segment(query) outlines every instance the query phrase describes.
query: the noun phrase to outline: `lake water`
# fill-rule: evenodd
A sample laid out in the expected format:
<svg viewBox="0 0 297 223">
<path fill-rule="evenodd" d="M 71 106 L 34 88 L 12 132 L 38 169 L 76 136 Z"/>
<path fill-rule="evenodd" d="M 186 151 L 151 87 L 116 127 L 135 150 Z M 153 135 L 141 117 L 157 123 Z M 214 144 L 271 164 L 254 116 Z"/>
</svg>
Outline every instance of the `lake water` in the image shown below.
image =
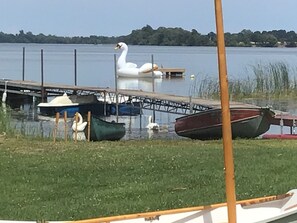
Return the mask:
<svg viewBox="0 0 297 223">
<path fill-rule="evenodd" d="M 43 50 L 43 60 L 44 82 L 62 84 L 74 84 L 74 49 L 77 53 L 77 85 L 87 86 L 106 87 L 115 88 L 114 56 L 119 57 L 120 52 L 114 49 L 115 45 L 68 45 L 46 44 L 0 44 L 0 78 L 15 79 L 22 79 L 23 55 L 23 48 L 25 48 L 25 80 L 41 81 L 41 50 Z M 118 88 L 129 89 L 141 89 L 145 91 L 152 91 L 154 85 L 155 92 L 159 92 L 187 96 L 191 95 L 191 90 L 196 83 L 205 78 L 218 78 L 217 52 L 215 47 L 189 47 L 155 46 L 129 46 L 127 61 L 136 63 L 139 66 L 152 60 L 161 67 L 167 67 L 186 68 L 185 78 L 167 79 L 157 79 L 153 82 L 148 79 L 118 79 Z M 279 62 L 283 62 L 289 65 L 290 69 L 291 75 L 295 75 L 297 64 L 297 48 L 227 48 L 227 67 L 229 80 L 241 78 L 253 77 L 253 73 L 251 67 L 260 63 L 265 64 Z M 21 106 L 19 109 L 22 116 L 16 120 L 16 125 L 20 128 L 25 128 L 37 132 L 49 132 L 53 125 L 52 119 L 41 119 L 35 104 L 31 102 Z M 152 111 L 144 110 L 144 114 L 140 117 L 121 117 L 120 120 L 126 122 L 127 132 L 126 138 L 146 138 L 151 136 L 145 128 L 148 118 Z M 164 126 L 168 126 L 168 132 L 166 131 L 153 135 L 153 137 L 164 137 L 168 138 L 177 137 L 174 131 L 174 123 L 176 115 L 164 113 L 156 113 L 156 122 Z M 296 107 L 294 102 L 287 101 L 283 102 L 267 101 L 256 102 L 261 106 L 272 105 L 276 109 L 296 113 Z M 279 132 L 279 127 L 273 126 L 270 131 L 275 131 Z M 194 80 L 189 77 L 192 75 L 196 75 Z M 68 126 L 72 125 L 68 122 Z"/>
</svg>

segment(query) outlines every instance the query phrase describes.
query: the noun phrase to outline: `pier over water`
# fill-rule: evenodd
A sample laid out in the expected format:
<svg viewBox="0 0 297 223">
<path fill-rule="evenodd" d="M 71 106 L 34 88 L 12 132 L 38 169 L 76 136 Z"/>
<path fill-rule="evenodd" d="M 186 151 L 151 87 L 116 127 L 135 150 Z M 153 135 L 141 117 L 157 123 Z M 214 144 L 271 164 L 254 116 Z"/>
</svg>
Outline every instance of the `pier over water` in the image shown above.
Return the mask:
<svg viewBox="0 0 297 223">
<path fill-rule="evenodd" d="M 41 83 L 32 81 L 12 80 L 4 80 L 0 80 L 0 92 L 4 93 L 6 84 L 6 91 L 9 99 L 9 94 L 24 95 L 41 98 L 42 101 L 46 101 L 48 97 L 52 97 L 60 95 L 66 92 L 68 95 L 75 94 L 85 95 L 92 94 L 96 95 L 98 98 L 103 99 L 109 98 L 114 99 L 118 97 L 118 101 L 123 101 L 122 98 L 129 98 L 129 100 L 137 100 L 142 102 L 142 108 L 145 109 L 182 115 L 184 115 L 221 107 L 220 101 L 175 95 L 154 92 L 150 92 L 139 90 L 117 89 L 95 87 L 66 85 L 46 83 L 41 84 Z M 230 102 L 230 107 L 255 107 L 257 106 L 235 102 Z"/>
</svg>

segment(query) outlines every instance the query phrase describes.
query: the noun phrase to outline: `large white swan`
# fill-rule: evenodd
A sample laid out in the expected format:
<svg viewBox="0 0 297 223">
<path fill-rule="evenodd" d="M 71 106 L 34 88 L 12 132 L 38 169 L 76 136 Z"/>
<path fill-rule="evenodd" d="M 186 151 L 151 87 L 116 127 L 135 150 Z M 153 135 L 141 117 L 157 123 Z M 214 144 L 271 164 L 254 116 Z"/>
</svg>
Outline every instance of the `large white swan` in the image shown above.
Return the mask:
<svg viewBox="0 0 297 223">
<path fill-rule="evenodd" d="M 75 119 L 73 122 L 72 126 L 72 130 L 75 131 L 80 132 L 84 131 L 85 128 L 87 124 L 87 122 L 83 122 L 83 119 L 80 113 L 77 113 L 78 118 L 78 122 L 76 124 L 76 117 L 74 117 Z"/>
<path fill-rule="evenodd" d="M 117 74 L 118 76 L 127 77 L 145 77 L 152 78 L 152 73 L 153 71 L 154 75 L 155 78 L 159 78 L 163 75 L 161 71 L 158 71 L 158 67 L 156 64 L 148 63 L 143 64 L 141 67 L 137 67 L 136 63 L 126 62 L 126 58 L 128 51 L 128 47 L 125 43 L 121 42 L 120 42 L 116 45 L 115 49 L 119 49 L 123 51 L 117 61 Z"/>
</svg>

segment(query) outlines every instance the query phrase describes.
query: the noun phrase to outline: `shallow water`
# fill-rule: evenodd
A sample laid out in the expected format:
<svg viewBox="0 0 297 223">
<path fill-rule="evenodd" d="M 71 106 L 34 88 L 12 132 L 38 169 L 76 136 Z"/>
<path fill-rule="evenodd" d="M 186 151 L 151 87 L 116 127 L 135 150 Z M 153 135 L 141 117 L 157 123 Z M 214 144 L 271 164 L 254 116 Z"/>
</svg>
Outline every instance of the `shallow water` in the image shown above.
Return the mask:
<svg viewBox="0 0 297 223">
<path fill-rule="evenodd" d="M 86 86 L 107 87 L 114 88 L 115 84 L 114 69 L 114 55 L 119 56 L 119 52 L 115 51 L 113 45 L 68 45 L 46 44 L 0 44 L 0 78 L 17 79 L 22 79 L 22 51 L 25 46 L 25 80 L 41 81 L 41 49 L 44 54 L 44 82 L 74 84 L 74 50 L 77 50 L 77 84 Z M 118 88 L 127 89 L 140 89 L 146 91 L 152 91 L 177 95 L 192 96 L 193 90 L 199 82 L 205 78 L 218 78 L 216 47 L 179 47 L 157 46 L 129 46 L 127 61 L 137 63 L 139 66 L 146 62 L 151 62 L 151 57 L 160 66 L 186 68 L 185 78 L 167 79 L 157 79 L 153 81 L 149 79 L 129 79 L 121 78 L 117 79 Z M 296 57 L 297 53 L 297 48 L 227 48 L 227 66 L 229 79 L 236 78 L 244 78 L 253 75 L 251 66 L 261 63 L 272 63 L 282 61 L 291 67 L 291 75 L 295 74 L 297 63 Z M 174 122 L 178 115 L 156 112 L 156 123 L 168 127 L 168 132 L 150 133 L 145 127 L 148 122 L 148 118 L 154 111 L 144 110 L 142 115 L 133 117 L 121 117 L 120 121 L 125 122 L 127 131 L 125 139 L 154 138 L 179 138 L 174 131 Z M 39 117 L 36 102 L 30 101 L 22 102 L 18 104 L 14 100 L 13 104 L 14 110 L 14 126 L 30 134 L 40 134 L 46 136 L 52 134 L 54 123 L 53 119 Z M 245 102 L 265 106 L 272 106 L 273 109 L 280 110 L 296 114 L 297 107 L 293 101 L 249 100 Z M 279 126 L 272 126 L 269 131 L 277 133 L 280 131 Z M 190 78 L 191 74 L 195 74 L 195 79 Z M 60 132 L 64 136 L 63 127 Z M 117 119 L 112 116 L 107 119 Z M 69 138 L 72 132 L 68 132 Z M 68 129 L 71 125 L 69 120 Z"/>
<path fill-rule="evenodd" d="M 174 126 L 175 119 L 178 115 L 156 112 L 156 118 L 157 122 L 160 126 L 160 131 L 156 132 L 147 129 L 148 119 L 149 115 L 151 115 L 151 111 L 144 111 L 144 114 L 136 116 L 122 116 L 118 117 L 118 122 L 125 123 L 126 134 L 122 140 L 149 139 L 180 139 L 184 138 L 179 136 L 175 133 Z M 44 137 L 53 137 L 56 125 L 56 121 L 54 117 L 49 117 L 38 115 L 38 109 L 35 103 L 27 103 L 22 105 L 19 109 L 14 109 L 12 116 L 13 117 L 11 125 L 15 128 L 20 130 L 23 134 L 30 135 L 34 135 Z M 74 139 L 73 133 L 71 129 L 73 118 L 68 118 L 65 122 L 64 118 L 60 118 L 58 123 L 57 134 L 57 138 L 65 139 L 65 131 L 68 139 Z M 297 110 L 294 101 L 275 101 L 271 103 L 276 110 L 280 110 L 294 114 L 297 114 Z M 279 126 L 272 125 L 267 133 L 280 133 L 281 131 L 284 133 L 290 133 L 290 127 L 284 127 L 282 128 Z M 105 120 L 110 121 L 117 120 L 117 116 L 104 117 Z M 258 100 L 259 105 L 267 106 L 266 101 Z"/>
</svg>

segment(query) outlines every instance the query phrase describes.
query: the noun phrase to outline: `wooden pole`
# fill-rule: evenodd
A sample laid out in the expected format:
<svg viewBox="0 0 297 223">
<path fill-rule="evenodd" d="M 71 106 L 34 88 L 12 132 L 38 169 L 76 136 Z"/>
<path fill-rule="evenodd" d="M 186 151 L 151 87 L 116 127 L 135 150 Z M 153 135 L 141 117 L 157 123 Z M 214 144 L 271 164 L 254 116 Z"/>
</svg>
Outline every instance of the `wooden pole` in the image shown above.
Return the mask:
<svg viewBox="0 0 297 223">
<path fill-rule="evenodd" d="M 76 112 L 75 115 L 75 128 L 74 135 L 75 137 L 74 138 L 75 142 L 77 142 L 77 138 L 78 130 L 77 132 L 78 122 L 78 112 Z"/>
<path fill-rule="evenodd" d="M 152 90 L 153 94 L 155 92 L 154 77 L 154 59 L 153 55 L 151 55 L 152 69 Z M 154 101 L 153 108 L 153 122 L 155 122 L 155 100 L 152 101 Z"/>
<path fill-rule="evenodd" d="M 107 116 L 107 104 L 106 95 L 106 91 L 104 91 L 104 115 Z"/>
<path fill-rule="evenodd" d="M 55 118 L 55 123 L 54 134 L 53 139 L 54 137 L 54 144 L 56 142 L 56 138 L 58 129 L 59 117 L 59 112 L 57 112 Z"/>
<path fill-rule="evenodd" d="M 87 141 L 90 142 L 90 135 L 91 121 L 91 113 L 89 110 L 87 120 L 88 124 L 88 128 L 87 131 L 88 129 L 87 134 Z"/>
<path fill-rule="evenodd" d="M 22 79 L 24 82 L 25 78 L 25 47 L 23 47 L 23 55 L 22 70 Z"/>
<path fill-rule="evenodd" d="M 215 0 L 215 14 L 216 18 L 217 40 L 218 62 L 219 75 L 221 95 L 222 119 L 222 123 L 224 156 L 225 175 L 226 187 L 226 192 L 228 215 L 228 223 L 236 223 L 236 201 L 234 167 L 233 155 L 232 140 L 232 135 L 230 115 L 228 85 L 226 58 L 225 46 L 224 33 L 223 22 L 222 5 L 221 0 Z"/>
<path fill-rule="evenodd" d="M 44 75 L 43 60 L 43 49 L 41 49 L 41 93 L 42 101 L 43 103 L 45 98 L 44 83 Z"/>
<path fill-rule="evenodd" d="M 152 54 L 151 56 L 152 70 L 152 92 L 156 91 L 155 90 L 154 81 L 154 58 Z"/>
<path fill-rule="evenodd" d="M 118 124 L 118 114 L 119 116 L 118 107 L 118 91 L 117 78 L 118 80 L 117 75 L 117 69 L 116 58 L 116 54 L 114 54 L 114 62 L 115 78 L 115 86 L 116 102 L 116 119 Z"/>
<path fill-rule="evenodd" d="M 75 48 L 74 53 L 74 74 L 75 78 L 74 76 L 74 83 L 76 87 L 77 85 L 77 52 Z"/>
<path fill-rule="evenodd" d="M 66 143 L 67 141 L 67 111 L 64 111 L 64 137 Z"/>
</svg>

